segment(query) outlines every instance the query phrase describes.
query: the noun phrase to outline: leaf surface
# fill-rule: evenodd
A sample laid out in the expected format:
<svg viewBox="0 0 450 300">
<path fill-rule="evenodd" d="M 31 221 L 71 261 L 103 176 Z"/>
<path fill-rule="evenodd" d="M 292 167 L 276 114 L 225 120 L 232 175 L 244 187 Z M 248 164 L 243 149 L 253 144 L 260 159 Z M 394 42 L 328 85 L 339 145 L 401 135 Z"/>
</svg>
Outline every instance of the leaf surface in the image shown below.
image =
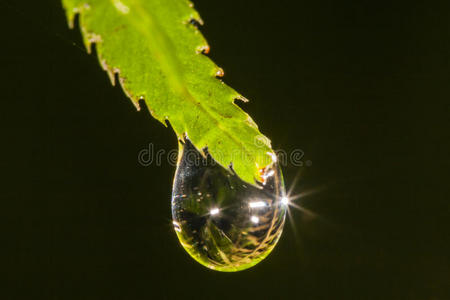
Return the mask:
<svg viewBox="0 0 450 300">
<path fill-rule="evenodd" d="M 80 24 L 84 42 L 88 50 L 95 43 L 100 63 L 108 73 L 113 83 L 116 72 L 126 94 L 139 109 L 139 100 L 145 100 L 152 116 L 164 124 L 168 120 L 181 141 L 187 136 L 197 149 L 207 148 L 212 157 L 224 167 L 232 166 L 235 172 L 244 180 L 251 183 L 261 179 L 261 171 L 272 163 L 273 151 L 270 145 L 270 140 L 261 134 L 251 117 L 234 103 L 235 99 L 247 100 L 215 76 L 222 76 L 224 72 L 205 55 L 209 50 L 207 42 L 194 24 L 202 22 L 198 14 L 193 8 L 191 3 L 185 0 L 62 0 L 69 23 L 73 26 L 75 15 L 80 14 Z"/>
</svg>

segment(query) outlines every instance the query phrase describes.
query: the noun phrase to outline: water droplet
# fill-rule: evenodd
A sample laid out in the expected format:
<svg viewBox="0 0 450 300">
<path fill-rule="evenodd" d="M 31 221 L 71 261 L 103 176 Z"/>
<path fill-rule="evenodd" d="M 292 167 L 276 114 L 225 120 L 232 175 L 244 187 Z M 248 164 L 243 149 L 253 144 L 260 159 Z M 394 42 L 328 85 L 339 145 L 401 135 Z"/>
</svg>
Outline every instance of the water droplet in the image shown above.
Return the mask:
<svg viewBox="0 0 450 300">
<path fill-rule="evenodd" d="M 203 155 L 192 145 L 190 141 L 186 140 L 185 144 L 180 146 L 182 152 L 175 176 L 172 197 L 172 213 L 174 228 L 183 247 L 193 258 L 206 267 L 216 270 L 229 272 L 243 270 L 253 266 L 265 258 L 274 248 L 282 232 L 286 211 L 284 185 L 281 173 L 276 165 L 265 172 L 265 184 L 258 186 L 245 183 L 237 176 L 216 163 L 209 155 Z"/>
</svg>

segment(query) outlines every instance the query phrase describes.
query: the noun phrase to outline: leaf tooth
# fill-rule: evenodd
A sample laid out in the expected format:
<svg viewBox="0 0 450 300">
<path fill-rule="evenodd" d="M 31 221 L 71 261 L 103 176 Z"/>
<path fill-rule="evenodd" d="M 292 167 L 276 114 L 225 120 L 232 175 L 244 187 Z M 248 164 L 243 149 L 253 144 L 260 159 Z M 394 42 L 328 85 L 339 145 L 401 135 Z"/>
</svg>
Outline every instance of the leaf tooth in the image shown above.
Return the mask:
<svg viewBox="0 0 450 300">
<path fill-rule="evenodd" d="M 219 67 L 218 66 L 215 73 L 215 77 L 220 78 L 222 78 L 225 74 L 223 69 Z"/>
<path fill-rule="evenodd" d="M 117 74 L 118 80 L 122 89 L 125 94 L 131 101 L 136 108 L 137 111 L 140 111 L 141 109 L 139 102 L 140 99 L 143 99 L 143 95 L 138 97 L 132 94 L 130 90 L 126 88 L 126 78 L 120 75 L 120 71 L 119 71 L 116 73 L 113 74 Z M 113 68 L 113 70 L 118 70 L 117 68 Z M 155 115 L 154 117 L 158 119 Z M 150 109 L 149 107 L 149 111 L 151 112 Z"/>
<path fill-rule="evenodd" d="M 93 32 L 90 32 L 86 34 L 86 38 L 89 44 L 88 52 L 91 53 L 93 44 L 97 44 L 103 42 L 102 39 L 102 37 L 100 35 Z"/>
<path fill-rule="evenodd" d="M 246 123 L 251 127 L 252 127 L 256 129 L 258 129 L 258 127 L 256 123 L 254 121 L 250 116 L 250 115 L 247 114 Z"/>
<path fill-rule="evenodd" d="M 75 24 L 75 20 L 77 16 L 79 17 L 85 10 L 89 10 L 91 8 L 89 4 L 88 3 L 84 3 L 83 5 L 73 7 L 72 10 L 68 10 L 66 7 L 66 13 L 68 21 L 68 24 L 70 29 L 74 29 Z"/>
<path fill-rule="evenodd" d="M 204 45 L 202 45 L 196 48 L 196 53 L 199 54 L 203 54 L 205 55 L 209 53 L 210 51 L 210 46 L 206 44 Z"/>
<path fill-rule="evenodd" d="M 189 21 L 188 19 L 187 23 L 192 25 L 193 26 L 198 30 L 198 28 L 204 24 L 203 20 L 199 17 L 196 17 L 190 16 Z"/>
<path fill-rule="evenodd" d="M 187 1 L 188 5 L 191 9 L 191 12 L 190 19 L 195 19 L 201 24 L 199 25 L 203 25 L 204 23 L 200 16 L 200 14 L 194 9 L 194 5 L 193 2 L 189 1 Z"/>
<path fill-rule="evenodd" d="M 239 100 L 245 103 L 249 102 L 249 100 L 245 97 L 239 94 L 238 94 L 234 100 Z M 233 104 L 237 105 L 236 103 Z"/>
<path fill-rule="evenodd" d="M 102 67 L 106 72 L 113 86 L 117 85 L 116 84 L 116 73 L 119 73 L 119 70 L 116 68 L 111 68 L 107 63 L 105 59 L 100 59 L 100 57 L 99 56 L 99 60 Z"/>
</svg>

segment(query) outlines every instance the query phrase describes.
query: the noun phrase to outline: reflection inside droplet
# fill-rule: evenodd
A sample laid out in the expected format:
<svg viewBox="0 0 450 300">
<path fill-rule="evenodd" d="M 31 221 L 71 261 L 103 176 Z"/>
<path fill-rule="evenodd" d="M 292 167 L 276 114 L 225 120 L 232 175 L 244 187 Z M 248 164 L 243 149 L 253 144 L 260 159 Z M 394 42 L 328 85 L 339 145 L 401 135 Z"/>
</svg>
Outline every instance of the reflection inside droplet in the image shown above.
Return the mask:
<svg viewBox="0 0 450 300">
<path fill-rule="evenodd" d="M 249 268 L 264 259 L 272 250 L 280 237 L 284 223 L 286 207 L 282 200 L 284 196 L 284 185 L 280 169 L 275 166 L 264 173 L 264 185 L 254 186 L 243 181 L 237 176 L 216 163 L 209 155 L 203 156 L 187 139 L 185 144 L 181 146 L 181 157 L 175 175 L 172 198 L 172 213 L 174 228 L 181 243 L 185 249 L 195 260 L 209 268 L 221 271 L 237 271 Z"/>
</svg>

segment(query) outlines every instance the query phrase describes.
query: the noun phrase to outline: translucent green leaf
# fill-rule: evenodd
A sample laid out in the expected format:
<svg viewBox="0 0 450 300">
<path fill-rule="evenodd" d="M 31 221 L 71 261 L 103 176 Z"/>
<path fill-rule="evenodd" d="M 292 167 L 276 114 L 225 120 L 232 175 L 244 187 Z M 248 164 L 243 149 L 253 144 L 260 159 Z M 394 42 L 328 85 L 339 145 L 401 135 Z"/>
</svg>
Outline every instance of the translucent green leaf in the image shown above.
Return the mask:
<svg viewBox="0 0 450 300">
<path fill-rule="evenodd" d="M 139 109 L 139 100 L 145 100 L 152 116 L 163 123 L 168 120 L 181 141 L 186 135 L 198 149 L 208 148 L 209 152 L 216 161 L 225 167 L 232 166 L 236 173 L 244 180 L 252 183 L 255 179 L 261 180 L 260 174 L 265 167 L 272 163 L 273 152 L 269 140 L 261 134 L 251 117 L 239 108 L 234 102 L 237 98 L 246 101 L 243 97 L 216 77 L 222 75 L 223 71 L 218 67 L 204 54 L 209 48 L 205 39 L 193 23 L 202 23 L 198 14 L 193 8 L 191 3 L 185 0 L 62 0 L 70 24 L 73 25 L 75 14 L 80 14 L 80 23 L 85 45 L 89 49 L 95 43 L 101 65 L 106 70 L 114 84 L 114 75 L 117 73 L 124 91 Z"/>
</svg>

